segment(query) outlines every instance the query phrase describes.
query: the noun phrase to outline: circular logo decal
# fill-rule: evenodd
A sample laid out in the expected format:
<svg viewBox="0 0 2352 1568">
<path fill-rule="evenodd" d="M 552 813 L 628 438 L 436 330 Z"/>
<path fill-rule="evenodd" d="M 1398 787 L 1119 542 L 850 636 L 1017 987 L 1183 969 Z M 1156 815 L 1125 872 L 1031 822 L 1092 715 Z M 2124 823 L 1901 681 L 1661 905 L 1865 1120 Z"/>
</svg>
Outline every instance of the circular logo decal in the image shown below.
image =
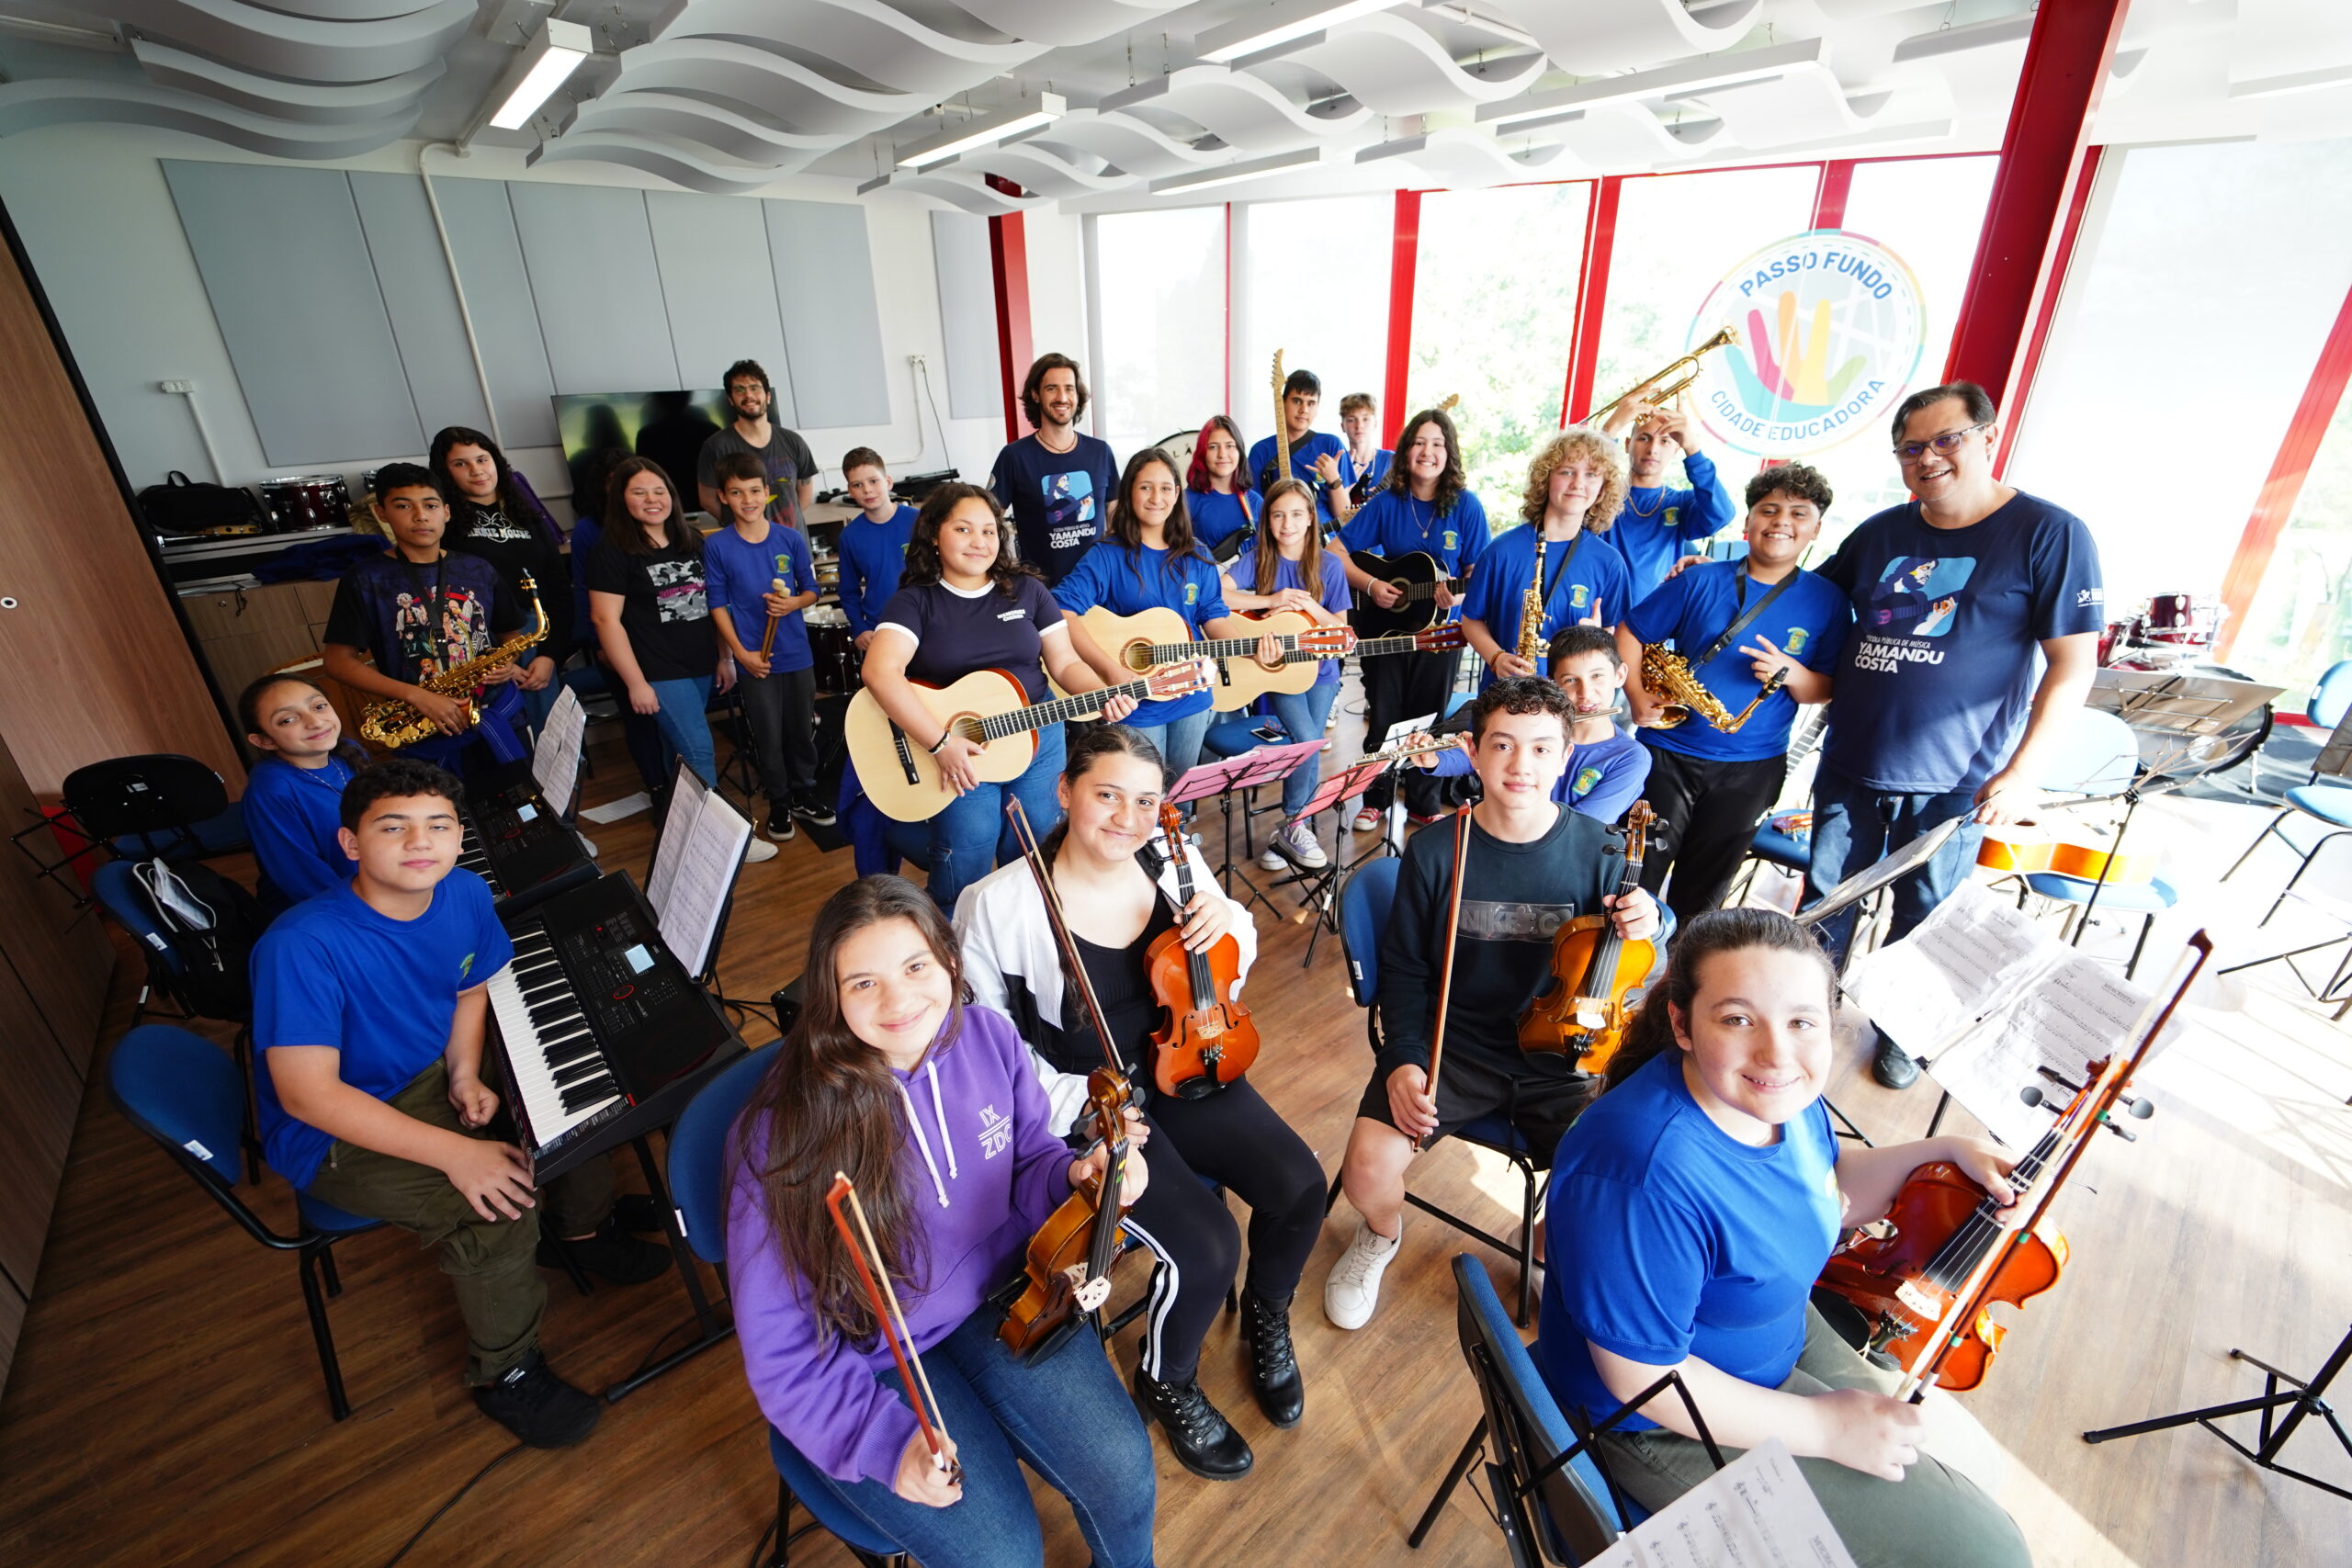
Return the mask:
<svg viewBox="0 0 2352 1568">
<path fill-rule="evenodd" d="M 1785 239 L 1756 252 L 1722 279 L 1702 305 L 1690 332 L 1691 349 L 1727 328 L 1736 341 L 1702 359 L 1702 373 L 1694 387 L 1696 417 L 1716 440 L 1746 455 L 1785 457 L 1824 451 L 1880 423 L 1906 390 L 1925 348 L 1925 315 L 1919 285 L 1907 265 L 1887 248 L 1858 233 L 1821 229 Z"/>
</svg>

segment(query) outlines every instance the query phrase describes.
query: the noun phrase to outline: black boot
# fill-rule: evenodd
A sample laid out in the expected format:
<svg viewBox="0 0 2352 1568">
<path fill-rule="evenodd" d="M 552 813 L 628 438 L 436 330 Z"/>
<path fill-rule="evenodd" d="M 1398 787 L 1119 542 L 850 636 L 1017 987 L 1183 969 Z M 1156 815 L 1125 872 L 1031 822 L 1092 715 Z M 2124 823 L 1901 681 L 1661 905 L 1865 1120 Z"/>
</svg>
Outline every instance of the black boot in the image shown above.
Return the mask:
<svg viewBox="0 0 2352 1568">
<path fill-rule="evenodd" d="M 1270 1303 L 1245 1288 L 1241 1304 L 1241 1336 L 1250 1353 L 1252 1386 L 1262 1412 L 1275 1427 L 1286 1428 L 1295 1426 L 1303 1416 L 1304 1389 L 1294 1351 L 1289 1321 L 1290 1302 Z"/>
<path fill-rule="evenodd" d="M 1172 1453 L 1183 1467 L 1200 1477 L 1215 1480 L 1237 1479 L 1250 1472 L 1254 1459 L 1245 1440 L 1206 1398 L 1194 1380 L 1181 1384 L 1161 1382 L 1148 1376 L 1138 1365 L 1135 1374 L 1136 1398 L 1144 1414 L 1160 1423 L 1168 1437 Z"/>
</svg>

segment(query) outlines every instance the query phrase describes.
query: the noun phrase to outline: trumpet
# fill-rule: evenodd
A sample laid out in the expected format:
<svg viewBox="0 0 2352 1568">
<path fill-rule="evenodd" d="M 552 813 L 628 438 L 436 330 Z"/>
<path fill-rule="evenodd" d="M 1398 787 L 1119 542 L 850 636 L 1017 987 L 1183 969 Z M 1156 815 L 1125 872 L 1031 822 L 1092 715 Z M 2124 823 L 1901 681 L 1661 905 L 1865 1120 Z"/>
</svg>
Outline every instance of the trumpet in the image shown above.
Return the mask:
<svg viewBox="0 0 2352 1568">
<path fill-rule="evenodd" d="M 1725 734 L 1736 733 L 1761 703 L 1779 690 L 1785 678 L 1785 670 L 1777 670 L 1743 710 L 1735 716 L 1696 677 L 1682 656 L 1657 643 L 1644 646 L 1639 677 L 1645 690 L 1665 703 L 1659 717 L 1647 728 L 1668 728 L 1679 726 L 1694 714 L 1713 728 Z"/>
<path fill-rule="evenodd" d="M 1734 344 L 1737 340 L 1732 328 L 1726 325 L 1712 337 L 1612 400 L 1586 413 L 1578 423 L 1601 423 L 1617 407 L 1641 394 L 1654 406 L 1666 404 L 1688 389 L 1701 373 L 1702 356 L 1715 350 Z"/>
</svg>

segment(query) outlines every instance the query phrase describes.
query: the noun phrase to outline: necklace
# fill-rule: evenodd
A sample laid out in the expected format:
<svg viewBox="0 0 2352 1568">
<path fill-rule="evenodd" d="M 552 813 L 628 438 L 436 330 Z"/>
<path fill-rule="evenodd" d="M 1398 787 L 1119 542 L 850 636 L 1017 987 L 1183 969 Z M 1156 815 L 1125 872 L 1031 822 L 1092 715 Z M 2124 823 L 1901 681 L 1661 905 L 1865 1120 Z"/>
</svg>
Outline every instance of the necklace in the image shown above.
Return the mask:
<svg viewBox="0 0 2352 1568">
<path fill-rule="evenodd" d="M 1650 508 L 1645 510 L 1636 500 L 1638 491 L 1629 487 L 1626 497 L 1626 509 L 1635 516 L 1645 520 L 1657 515 L 1664 508 L 1668 491 L 1662 486 L 1657 487 L 1657 500 Z"/>
<path fill-rule="evenodd" d="M 350 768 L 339 759 L 331 755 L 323 766 L 316 769 L 307 769 L 290 761 L 286 761 L 305 782 L 338 796 L 353 776 Z"/>
</svg>

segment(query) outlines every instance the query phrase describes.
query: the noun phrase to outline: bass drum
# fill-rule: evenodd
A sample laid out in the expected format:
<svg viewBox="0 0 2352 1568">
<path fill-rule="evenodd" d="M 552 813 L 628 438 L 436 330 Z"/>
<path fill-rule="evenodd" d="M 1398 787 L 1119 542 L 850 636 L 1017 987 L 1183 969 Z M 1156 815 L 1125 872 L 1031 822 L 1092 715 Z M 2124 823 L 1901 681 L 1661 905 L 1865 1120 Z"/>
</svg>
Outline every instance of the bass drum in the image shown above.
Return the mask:
<svg viewBox="0 0 2352 1568">
<path fill-rule="evenodd" d="M 2267 702 L 2221 733 L 2197 742 L 2186 765 L 2196 770 L 2200 776 L 2211 776 L 2238 766 L 2254 755 L 2269 738 L 2275 722 L 2272 705 Z M 2166 732 L 2135 731 L 2143 765 L 2181 767 L 2180 738 Z M 2209 662 L 2179 667 L 2179 671 L 2249 682 L 2254 678 L 2235 669 Z"/>
</svg>

